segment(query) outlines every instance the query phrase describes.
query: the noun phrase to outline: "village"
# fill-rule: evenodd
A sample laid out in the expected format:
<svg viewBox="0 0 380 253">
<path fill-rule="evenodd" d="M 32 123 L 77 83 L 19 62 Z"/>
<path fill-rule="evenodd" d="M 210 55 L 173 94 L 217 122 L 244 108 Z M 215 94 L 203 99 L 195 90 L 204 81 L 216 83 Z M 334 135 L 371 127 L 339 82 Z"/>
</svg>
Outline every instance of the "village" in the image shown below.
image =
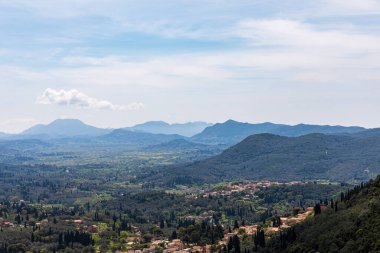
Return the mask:
<svg viewBox="0 0 380 253">
<path fill-rule="evenodd" d="M 240 237 L 244 235 L 253 236 L 259 231 L 257 230 L 261 228 L 265 231 L 265 235 L 269 237 L 274 234 L 291 227 L 298 223 L 302 222 L 307 218 L 312 216 L 314 212 L 312 207 L 308 207 L 305 211 L 294 216 L 288 217 L 279 217 L 280 222 L 281 223 L 275 226 L 273 223 L 266 227 L 261 227 L 258 225 L 251 225 L 241 226 L 231 231 L 226 228 L 223 239 L 217 243 L 216 247 L 222 248 L 228 245 L 230 239 L 236 235 Z M 210 252 L 215 249 L 215 245 L 207 245 L 203 246 L 195 245 L 187 245 L 179 239 L 175 239 L 171 240 L 165 239 L 167 240 L 153 240 L 148 248 L 133 250 L 135 249 L 130 249 L 126 251 L 118 251 L 118 253 L 186 253 L 191 253 L 200 252 L 198 253 Z M 322 209 L 326 208 L 324 205 Z"/>
<path fill-rule="evenodd" d="M 257 233 L 259 229 L 262 229 L 268 237 L 281 231 L 289 228 L 299 223 L 312 216 L 314 212 L 313 207 L 307 207 L 304 212 L 288 217 L 277 217 L 278 223 L 272 222 L 264 227 L 256 224 L 252 225 L 243 225 L 231 230 L 231 228 L 225 228 L 223 239 L 217 242 L 216 245 L 206 245 L 202 246 L 196 245 L 186 244 L 179 239 L 153 239 L 148 247 L 141 249 L 140 243 L 142 242 L 142 238 L 141 233 L 138 227 L 132 226 L 132 234 L 126 237 L 126 244 L 128 249 L 125 251 L 117 251 L 120 253 L 178 253 L 209 252 L 216 247 L 222 248 L 228 245 L 230 239 L 236 235 L 240 237 L 244 235 L 253 236 Z M 269 182 L 264 182 L 262 183 L 246 183 L 242 185 L 231 184 L 227 186 L 231 192 L 240 192 L 250 190 L 254 191 L 262 187 L 267 187 L 277 183 Z M 85 231 L 91 234 L 96 234 L 100 232 L 99 226 L 95 224 L 87 224 L 86 221 L 78 219 L 79 220 L 64 220 L 65 223 L 74 225 L 78 231 Z M 0 229 L 9 229 L 17 227 L 23 227 L 24 225 L 17 225 L 9 221 L 2 219 L 0 222 Z M 44 219 L 34 225 L 42 227 L 48 226 L 50 220 Z M 211 213 L 204 213 L 200 218 L 205 218 L 213 214 Z M 322 210 L 326 209 L 326 206 L 321 205 Z M 227 193 L 229 191 L 222 190 L 221 192 Z M 188 219 L 193 219 L 194 217 L 189 216 Z M 197 223 L 203 220 L 196 220 Z M 214 192 L 210 192 L 210 194 L 214 194 Z"/>
<path fill-rule="evenodd" d="M 302 222 L 309 217 L 313 216 L 314 212 L 313 207 L 309 207 L 289 217 L 276 217 L 277 222 L 268 220 L 260 225 L 256 224 L 248 225 L 242 224 L 234 229 L 224 226 L 224 237 L 213 245 L 206 245 L 202 246 L 193 244 L 186 243 L 179 239 L 171 239 L 159 237 L 153 238 L 150 243 L 144 242 L 143 236 L 138 226 L 131 225 L 131 231 L 124 234 L 123 239 L 126 250 L 117 252 L 122 253 L 187 253 L 200 252 L 200 253 L 213 251 L 217 248 L 221 249 L 227 246 L 232 237 L 237 236 L 241 237 L 245 235 L 253 237 L 260 230 L 264 231 L 266 237 L 270 237 L 275 234 L 292 227 L 296 224 Z M 219 187 L 208 190 L 203 190 L 196 194 L 193 193 L 185 196 L 188 198 L 207 198 L 221 196 L 228 198 L 236 194 L 241 194 L 240 197 L 250 199 L 255 198 L 255 194 L 261 190 L 270 187 L 277 186 L 303 184 L 300 182 L 292 182 L 284 183 L 278 182 L 264 181 L 262 182 L 245 182 L 229 183 Z M 83 219 L 68 219 L 62 221 L 66 224 L 74 227 L 79 231 L 95 235 L 110 228 L 104 223 L 99 223 Z M 195 223 L 212 222 L 214 211 L 210 210 L 201 213 L 197 216 L 193 215 L 187 215 L 182 218 L 194 221 Z M 26 228 L 26 224 L 19 224 L 0 218 L 0 229 Z M 35 227 L 47 227 L 53 220 L 46 218 L 40 221 L 35 223 Z M 321 205 L 322 211 L 327 206 Z"/>
<path fill-rule="evenodd" d="M 209 197 L 224 196 L 228 197 L 234 194 L 240 193 L 244 193 L 246 198 L 250 198 L 255 197 L 255 193 L 266 188 L 276 186 L 289 186 L 293 185 L 302 184 L 302 182 L 296 181 L 288 182 L 266 181 L 244 181 L 238 182 L 228 183 L 218 187 L 212 188 L 214 189 L 208 190 L 202 189 L 197 192 L 186 195 L 186 198 L 190 199 L 194 199 L 200 197 Z"/>
</svg>

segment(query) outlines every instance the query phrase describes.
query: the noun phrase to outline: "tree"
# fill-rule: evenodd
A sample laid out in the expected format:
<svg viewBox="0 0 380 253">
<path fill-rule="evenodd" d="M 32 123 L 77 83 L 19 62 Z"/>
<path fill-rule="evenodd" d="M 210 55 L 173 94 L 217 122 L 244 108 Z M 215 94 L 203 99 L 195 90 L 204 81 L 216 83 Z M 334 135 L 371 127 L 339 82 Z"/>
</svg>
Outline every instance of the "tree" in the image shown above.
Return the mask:
<svg viewBox="0 0 380 253">
<path fill-rule="evenodd" d="M 234 230 L 239 228 L 239 225 L 237 220 L 235 220 L 234 223 Z"/>
<path fill-rule="evenodd" d="M 231 237 L 228 242 L 227 248 L 229 253 L 233 248 L 233 241 Z"/>
<path fill-rule="evenodd" d="M 257 251 L 257 246 L 264 247 L 265 247 L 265 234 L 263 229 L 258 229 L 254 236 L 255 251 Z"/>
<path fill-rule="evenodd" d="M 280 227 L 282 224 L 281 220 L 279 216 L 275 216 L 277 217 L 274 217 L 272 221 L 273 221 L 273 227 Z"/>
<path fill-rule="evenodd" d="M 265 242 L 265 234 L 263 229 L 260 229 L 259 234 L 259 243 L 260 247 L 265 247 L 266 243 Z"/>
<path fill-rule="evenodd" d="M 160 227 L 162 230 L 165 226 L 165 224 L 163 218 L 160 222 Z"/>
<path fill-rule="evenodd" d="M 175 229 L 172 233 L 171 237 L 172 241 L 173 239 L 177 239 L 177 233 Z"/>
<path fill-rule="evenodd" d="M 317 203 L 314 208 L 314 215 L 319 215 L 321 212 L 321 207 L 319 203 Z"/>
<path fill-rule="evenodd" d="M 234 250 L 235 253 L 241 253 L 240 248 L 240 240 L 238 236 L 236 235 L 234 235 L 232 239 L 233 246 Z"/>
</svg>

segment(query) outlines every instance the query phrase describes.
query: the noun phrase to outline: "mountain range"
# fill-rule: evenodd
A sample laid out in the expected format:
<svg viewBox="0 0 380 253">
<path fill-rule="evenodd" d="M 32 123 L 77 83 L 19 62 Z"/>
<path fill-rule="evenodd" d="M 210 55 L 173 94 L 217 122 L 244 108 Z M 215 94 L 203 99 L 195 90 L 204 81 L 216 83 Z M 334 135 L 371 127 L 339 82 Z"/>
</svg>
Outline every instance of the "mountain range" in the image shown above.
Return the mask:
<svg viewBox="0 0 380 253">
<path fill-rule="evenodd" d="M 292 126 L 293 125 L 277 124 L 268 122 L 255 124 L 239 122 L 233 120 L 229 120 L 225 122 L 214 124 L 203 122 L 191 122 L 180 124 L 179 123 L 171 124 L 161 121 L 151 121 L 130 127 L 121 128 L 121 129 L 136 132 L 141 132 L 155 134 L 175 134 L 187 137 L 191 137 L 191 141 L 202 142 L 208 144 L 227 144 L 236 143 L 253 134 L 268 133 L 284 136 L 294 137 L 312 133 L 335 134 L 354 134 L 362 132 L 367 129 L 360 127 L 352 126 L 348 127 L 342 126 L 314 125 L 301 124 Z M 11 135 L 14 137 L 43 137 L 56 138 L 82 136 L 98 136 L 110 133 L 116 129 L 110 129 L 98 128 L 84 123 L 77 119 L 58 119 L 48 124 L 38 124 L 28 129 L 17 135 Z M 0 137 L 9 137 L 10 134 L 0 133 Z M 379 130 L 373 129 L 374 133 Z"/>
<path fill-rule="evenodd" d="M 99 128 L 88 125 L 77 119 L 58 119 L 47 125 L 39 124 L 24 131 L 20 134 L 15 135 L 1 134 L 0 138 L 4 140 L 14 140 L 37 139 L 60 145 L 94 146 L 111 145 L 135 147 L 154 147 L 155 150 L 161 145 L 161 149 L 170 149 L 174 150 L 179 148 L 197 150 L 215 149 L 210 146 L 213 146 L 220 150 L 238 143 L 248 136 L 256 134 L 267 133 L 290 137 L 295 137 L 312 133 L 316 133 L 357 136 L 375 136 L 379 134 L 379 129 L 367 129 L 360 127 L 328 126 L 311 125 L 301 124 L 293 126 L 284 124 L 264 123 L 255 124 L 238 122 L 231 120 L 213 125 L 209 123 L 201 122 L 192 122 L 181 124 L 171 124 L 161 121 L 152 121 L 130 127 L 115 129 L 109 129 Z"/>
<path fill-rule="evenodd" d="M 109 129 L 99 128 L 88 125 L 77 119 L 58 119 L 48 124 L 37 124 L 19 134 L 12 134 L 0 133 L 0 138 L 20 138 L 24 139 L 29 138 L 45 139 L 48 138 L 52 139 L 56 138 L 79 137 L 92 137 L 104 135 L 111 133 L 114 130 L 120 130 L 118 129 Z M 180 135 L 185 137 L 189 137 L 203 131 L 207 127 L 213 125 L 205 122 L 190 122 L 181 124 L 179 123 L 171 124 L 161 121 L 150 121 L 145 123 L 136 125 L 131 127 L 121 128 L 123 130 L 135 132 L 155 134 Z"/>
<path fill-rule="evenodd" d="M 299 124 L 294 126 L 289 125 L 269 123 L 270 122 L 255 124 L 245 123 L 229 120 L 223 123 L 219 123 L 209 127 L 200 133 L 193 136 L 192 140 L 196 142 L 207 143 L 212 143 L 232 145 L 237 143 L 249 136 L 254 134 L 269 133 L 282 136 L 295 137 L 313 133 L 332 134 L 350 134 L 362 132 L 367 129 L 360 127 L 348 127 L 340 126 L 318 125 Z"/>
</svg>

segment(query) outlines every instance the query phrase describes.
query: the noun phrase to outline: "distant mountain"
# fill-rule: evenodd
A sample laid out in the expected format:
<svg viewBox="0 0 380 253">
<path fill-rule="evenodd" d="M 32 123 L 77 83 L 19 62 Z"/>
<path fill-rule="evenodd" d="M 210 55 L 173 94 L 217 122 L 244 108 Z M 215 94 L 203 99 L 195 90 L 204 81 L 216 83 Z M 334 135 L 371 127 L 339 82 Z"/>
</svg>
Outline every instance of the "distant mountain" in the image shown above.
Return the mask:
<svg viewBox="0 0 380 253">
<path fill-rule="evenodd" d="M 77 151 L 100 150 L 108 149 L 108 151 L 114 151 L 133 150 L 157 145 L 157 147 L 161 144 L 180 139 L 185 139 L 186 137 L 178 135 L 155 134 L 140 132 L 135 132 L 123 129 L 119 129 L 108 131 L 108 129 L 104 135 L 102 131 L 93 131 L 92 127 L 83 129 L 77 128 L 76 127 L 74 132 L 70 123 L 70 127 L 62 129 L 58 134 L 57 128 L 52 129 L 55 131 L 47 131 L 45 126 L 38 126 L 31 129 L 31 131 L 14 138 L 0 140 L 0 148 L 9 148 L 18 151 L 26 150 L 30 148 L 52 147 L 71 150 L 76 149 Z M 203 144 L 194 144 L 200 146 Z M 36 129 L 39 131 L 34 131 Z"/>
<path fill-rule="evenodd" d="M 192 136 L 203 131 L 207 127 L 211 126 L 212 124 L 204 122 L 192 122 L 180 124 L 180 123 L 171 124 L 161 121 L 150 121 L 145 123 L 136 125 L 132 127 L 126 128 L 127 130 L 143 132 L 158 134 L 176 134 L 188 137 Z"/>
<path fill-rule="evenodd" d="M 116 129 L 110 133 L 99 137 L 96 139 L 101 141 L 109 143 L 126 145 L 143 146 L 147 146 L 156 145 L 174 140 L 178 139 L 182 139 L 186 137 L 174 134 L 166 135 L 168 134 L 156 134 L 141 132 L 136 132 L 124 129 Z"/>
<path fill-rule="evenodd" d="M 108 129 L 104 129 L 98 128 L 85 124 L 81 121 L 76 119 L 58 119 L 47 125 L 41 125 L 43 124 L 36 125 L 22 132 L 19 136 L 23 137 L 52 138 L 61 138 L 79 136 L 98 136 L 106 134 L 113 130 Z"/>
<path fill-rule="evenodd" d="M 214 183 L 226 180 L 239 180 L 243 179 L 260 180 L 278 180 L 282 181 L 326 179 L 336 181 L 367 180 L 380 172 L 380 138 L 363 138 L 347 136 L 341 136 L 318 134 L 312 134 L 299 137 L 286 137 L 269 134 L 259 134 L 250 136 L 238 144 L 229 148 L 219 155 L 184 166 L 174 166 L 166 168 L 154 175 L 154 180 L 159 181 L 161 177 L 163 184 Z"/>
<path fill-rule="evenodd" d="M 223 123 L 219 123 L 209 127 L 200 133 L 192 137 L 192 140 L 196 142 L 207 143 L 219 143 L 234 145 L 250 135 L 264 133 L 269 133 L 283 136 L 294 137 L 300 136 L 312 133 L 334 134 L 341 133 L 358 133 L 367 129 L 360 127 L 327 126 L 301 124 L 293 126 L 281 124 L 267 123 L 254 124 L 238 122 L 233 120 L 229 120 Z"/>
<path fill-rule="evenodd" d="M 200 133 L 192 137 L 192 140 L 195 141 L 205 143 L 223 143 L 225 144 L 236 143 L 240 141 L 250 135 L 260 133 L 265 133 L 270 132 L 277 128 L 279 125 L 271 123 L 252 124 L 239 122 L 233 120 L 229 120 L 223 123 L 218 123 L 212 126 L 208 127 Z"/>
</svg>

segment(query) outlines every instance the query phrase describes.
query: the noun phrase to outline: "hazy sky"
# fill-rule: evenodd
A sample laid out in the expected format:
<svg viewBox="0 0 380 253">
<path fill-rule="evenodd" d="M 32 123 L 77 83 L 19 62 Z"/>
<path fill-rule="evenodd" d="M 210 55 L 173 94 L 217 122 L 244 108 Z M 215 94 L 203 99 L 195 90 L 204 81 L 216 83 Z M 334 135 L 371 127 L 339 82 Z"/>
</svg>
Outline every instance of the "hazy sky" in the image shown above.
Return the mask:
<svg viewBox="0 0 380 253">
<path fill-rule="evenodd" d="M 87 123 L 102 127 L 121 127 L 150 120 L 164 120 L 170 122 L 197 121 L 220 122 L 232 118 L 240 121 L 257 122 L 338 124 L 380 127 L 380 1 L 376 0 L 200 0 L 56 0 L 0 0 L 0 132 L 17 132 L 38 122 L 47 123 L 57 118 L 78 118 Z"/>
</svg>

